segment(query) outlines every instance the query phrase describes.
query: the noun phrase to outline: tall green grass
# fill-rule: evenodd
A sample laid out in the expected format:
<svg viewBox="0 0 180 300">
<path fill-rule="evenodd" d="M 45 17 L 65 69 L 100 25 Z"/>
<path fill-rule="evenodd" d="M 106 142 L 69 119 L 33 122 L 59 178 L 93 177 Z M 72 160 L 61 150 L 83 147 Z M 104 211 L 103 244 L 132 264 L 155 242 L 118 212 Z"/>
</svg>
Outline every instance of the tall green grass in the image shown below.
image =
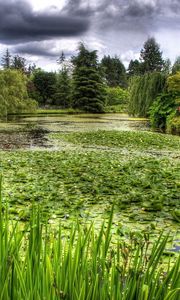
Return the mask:
<svg viewBox="0 0 180 300">
<path fill-rule="evenodd" d="M 0 206 L 0 300 L 57 300 L 61 299 L 76 300 L 103 300 L 107 299 L 116 300 L 149 300 L 153 299 L 160 300 L 178 300 L 180 295 L 180 257 L 172 264 L 161 265 L 163 254 L 168 238 L 161 235 L 152 246 L 146 234 L 142 240 L 138 240 L 133 234 L 129 246 L 119 240 L 116 244 L 111 243 L 111 239 L 112 235 L 111 230 L 113 215 L 113 210 L 111 213 L 108 225 L 103 224 L 98 234 L 92 225 L 88 227 L 82 227 L 78 222 L 73 226 L 69 232 L 65 233 L 61 230 L 61 226 L 53 229 L 51 224 L 43 224 L 40 210 L 32 207 L 30 222 L 25 225 L 11 223 L 8 213 L 8 208 L 3 213 Z"/>
</svg>

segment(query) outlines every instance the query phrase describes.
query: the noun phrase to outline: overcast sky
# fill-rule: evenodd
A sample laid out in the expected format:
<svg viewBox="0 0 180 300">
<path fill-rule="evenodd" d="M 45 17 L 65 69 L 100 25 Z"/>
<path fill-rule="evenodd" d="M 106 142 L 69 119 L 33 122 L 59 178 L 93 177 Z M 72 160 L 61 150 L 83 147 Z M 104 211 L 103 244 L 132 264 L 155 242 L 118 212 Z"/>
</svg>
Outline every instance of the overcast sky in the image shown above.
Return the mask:
<svg viewBox="0 0 180 300">
<path fill-rule="evenodd" d="M 26 58 L 30 62 L 35 62 L 37 66 L 42 67 L 47 70 L 53 70 L 57 68 L 56 60 L 63 50 L 67 58 L 76 52 L 77 46 L 79 41 L 84 42 L 89 48 L 98 50 L 99 56 L 105 55 L 118 55 L 127 66 L 130 59 L 139 58 L 139 52 L 148 37 L 155 37 L 161 48 L 164 58 L 170 58 L 172 63 L 180 53 L 180 0 L 0 0 L 0 56 L 8 48 L 12 54 L 18 54 Z"/>
</svg>

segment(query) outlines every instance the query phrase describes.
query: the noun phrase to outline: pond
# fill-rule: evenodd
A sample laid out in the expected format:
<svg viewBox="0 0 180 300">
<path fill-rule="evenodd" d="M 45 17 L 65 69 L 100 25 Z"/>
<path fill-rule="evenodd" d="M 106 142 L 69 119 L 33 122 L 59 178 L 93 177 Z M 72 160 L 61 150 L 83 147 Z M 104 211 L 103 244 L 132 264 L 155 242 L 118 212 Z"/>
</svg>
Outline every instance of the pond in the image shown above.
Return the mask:
<svg viewBox="0 0 180 300">
<path fill-rule="evenodd" d="M 129 235 L 131 230 L 151 232 L 152 235 L 159 233 L 162 229 L 169 233 L 177 241 L 171 245 L 175 251 L 179 250 L 180 235 L 179 230 L 180 211 L 179 206 L 179 137 L 150 132 L 148 124 L 148 120 L 131 118 L 124 114 L 102 114 L 98 115 L 86 114 L 50 114 L 40 115 L 26 115 L 19 117 L 13 116 L 0 123 L 0 170 L 3 176 L 3 201 L 9 205 L 9 211 L 13 219 L 23 221 L 28 220 L 33 202 L 40 204 L 45 214 L 48 214 L 50 223 L 56 226 L 60 219 L 65 229 L 70 228 L 72 223 L 77 219 L 84 224 L 89 224 L 93 221 L 98 229 L 101 225 L 103 220 L 107 221 L 113 203 L 114 205 L 114 221 L 113 233 L 121 236 L 126 239 Z"/>
<path fill-rule="evenodd" d="M 5 149 L 9 150 L 14 149 L 31 149 L 35 150 L 37 148 L 53 148 L 57 149 L 57 145 L 55 146 L 52 141 L 53 140 L 49 141 L 47 135 L 52 132 L 79 132 L 86 131 L 109 130 L 127 131 L 140 130 L 148 130 L 148 121 L 145 119 L 136 119 L 128 117 L 128 115 L 124 114 L 73 114 L 75 115 L 69 114 L 44 114 L 40 115 L 9 116 L 5 121 L 0 122 L 0 149 Z"/>
</svg>

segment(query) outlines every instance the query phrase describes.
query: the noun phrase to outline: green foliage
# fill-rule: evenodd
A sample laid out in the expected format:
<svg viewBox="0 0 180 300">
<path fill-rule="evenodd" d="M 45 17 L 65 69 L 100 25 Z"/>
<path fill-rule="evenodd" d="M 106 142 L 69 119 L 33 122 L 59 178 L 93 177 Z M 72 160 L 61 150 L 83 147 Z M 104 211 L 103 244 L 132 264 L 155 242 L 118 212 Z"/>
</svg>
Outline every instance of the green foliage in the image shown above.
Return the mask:
<svg viewBox="0 0 180 300">
<path fill-rule="evenodd" d="M 177 73 L 173 75 L 168 77 L 168 81 L 167 79 L 168 85 L 168 91 L 173 93 L 176 95 L 174 96 L 180 97 L 180 72 L 175 72 Z"/>
<path fill-rule="evenodd" d="M 130 93 L 128 110 L 131 115 L 135 115 L 143 117 L 145 117 L 149 115 L 149 110 L 158 95 L 158 94 L 162 93 L 165 88 L 166 79 L 166 75 L 161 73 L 155 72 L 153 73 L 146 73 L 145 75 L 132 77 L 130 81 L 129 93 Z"/>
<path fill-rule="evenodd" d="M 172 75 L 168 77 L 167 82 L 167 87 L 168 93 L 159 95 L 157 98 L 154 102 L 150 109 L 150 117 L 151 123 L 154 128 L 159 128 L 163 130 L 167 130 L 165 129 L 168 128 L 168 132 L 177 132 L 179 131 L 178 126 L 178 118 L 174 118 L 177 113 L 176 111 L 177 107 L 180 103 L 180 72 L 178 72 L 174 75 Z"/>
<path fill-rule="evenodd" d="M 166 120 L 169 115 L 175 110 L 175 101 L 173 95 L 170 93 L 162 94 L 156 98 L 150 109 L 150 118 L 151 126 L 155 128 L 158 128 L 164 131 L 166 128 Z"/>
<path fill-rule="evenodd" d="M 146 150 L 150 151 L 154 150 L 155 151 L 164 150 L 168 151 L 169 150 L 178 150 L 180 146 L 180 141 L 178 137 L 165 135 L 160 134 L 151 132 L 123 131 L 102 131 L 101 130 L 94 132 L 77 132 L 66 134 L 65 135 L 60 133 L 50 135 L 55 138 L 59 138 L 68 142 L 78 144 L 93 145 L 113 147 L 117 147 L 120 149 L 124 149 L 143 151 L 147 151 Z"/>
<path fill-rule="evenodd" d="M 109 56 L 104 56 L 101 61 L 101 67 L 103 71 L 107 85 L 111 87 L 117 87 L 115 86 L 126 87 L 127 85 L 126 70 L 123 64 L 120 59 L 116 56 L 112 58 Z"/>
<path fill-rule="evenodd" d="M 11 68 L 14 69 L 21 71 L 25 73 L 26 71 L 26 59 L 18 55 L 16 55 L 12 58 L 11 63 Z"/>
<path fill-rule="evenodd" d="M 102 131 L 91 133 L 81 133 L 62 135 L 62 133 L 53 137 L 60 140 L 61 146 L 63 141 L 82 145 L 83 150 L 88 145 L 90 145 L 90 150 L 93 146 L 94 151 L 79 152 L 67 150 L 62 152 L 50 151 L 41 151 L 1 152 L 1 169 L 3 172 L 3 199 L 9 203 L 9 211 L 13 214 L 16 219 L 24 217 L 24 213 L 28 212 L 33 201 L 41 204 L 43 211 L 51 216 L 55 214 L 55 218 L 60 217 L 63 223 L 69 224 L 65 216 L 69 214 L 69 219 L 72 220 L 81 213 L 81 220 L 87 222 L 93 218 L 106 218 L 106 209 L 113 201 L 117 206 L 117 212 L 124 210 L 124 214 L 128 219 L 131 213 L 135 213 L 137 221 L 156 218 L 161 218 L 161 214 L 157 216 L 153 214 L 149 216 L 145 214 L 143 208 L 151 210 L 158 210 L 162 209 L 163 213 L 162 217 L 169 218 L 172 210 L 179 207 L 179 187 L 178 183 L 179 175 L 179 167 L 177 161 L 173 162 L 169 157 L 163 157 L 163 151 L 169 155 L 170 151 L 178 151 L 180 143 L 178 137 L 158 135 L 152 133 L 118 132 L 110 132 Z M 162 153 L 162 158 L 155 158 L 147 153 Z M 96 149 L 101 147 L 109 151 L 96 151 Z M 139 157 L 136 152 L 141 154 Z"/>
<path fill-rule="evenodd" d="M 125 104 L 117 104 L 115 105 L 106 105 L 105 108 L 105 113 L 127 113 L 127 105 Z"/>
<path fill-rule="evenodd" d="M 121 87 L 107 87 L 106 92 L 106 103 L 107 105 L 111 105 L 124 104 L 128 102 L 128 99 L 129 95 L 128 90 L 120 88 Z"/>
<path fill-rule="evenodd" d="M 33 63 L 34 64 L 28 64 L 28 66 L 25 58 L 18 55 L 16 55 L 12 56 L 9 51 L 8 49 L 7 49 L 4 55 L 1 60 L 1 64 L 4 70 L 5 69 L 13 69 L 18 70 L 22 72 L 28 76 L 29 76 L 35 71 L 36 67 L 37 66 Z"/>
<path fill-rule="evenodd" d="M 130 62 L 128 68 L 128 75 L 130 76 L 134 76 L 141 75 L 142 73 L 142 63 L 138 60 L 137 59 L 133 61 L 132 59 Z"/>
<path fill-rule="evenodd" d="M 168 133 L 180 135 L 180 116 L 178 116 L 176 111 L 173 111 L 167 118 L 166 123 L 167 127 L 167 131 Z"/>
<path fill-rule="evenodd" d="M 5 115 L 15 113 L 24 112 L 28 111 L 29 112 L 33 111 L 37 108 L 36 102 L 31 99 L 28 98 L 27 90 L 26 86 L 27 80 L 25 76 L 22 73 L 15 70 L 5 69 L 7 70 L 0 71 L 0 115 L 4 116 Z"/>
<path fill-rule="evenodd" d="M 54 97 L 55 105 L 65 108 L 71 107 L 72 102 L 71 99 L 72 94 L 71 87 L 71 83 L 70 76 L 69 76 L 67 68 L 62 68 L 62 69 L 56 76 L 57 80 L 56 81 L 55 92 Z"/>
<path fill-rule="evenodd" d="M 170 59 L 165 59 L 167 60 L 164 60 L 162 71 L 164 74 L 169 75 L 171 72 L 171 63 Z"/>
<path fill-rule="evenodd" d="M 150 38 L 144 43 L 144 47 L 141 51 L 140 58 L 142 62 L 142 72 L 143 74 L 149 72 L 160 72 L 163 68 L 164 62 L 162 58 L 162 53 L 160 50 L 159 46 L 154 38 Z"/>
<path fill-rule="evenodd" d="M 99 66 L 97 60 L 97 56 L 96 51 L 91 51 L 87 50 L 83 44 L 80 44 L 79 48 L 79 52 L 77 56 L 73 58 L 74 69 L 73 76 L 73 107 L 83 109 L 84 111 L 98 113 L 104 112 L 105 98 L 105 89 L 100 73 Z"/>
<path fill-rule="evenodd" d="M 55 92 L 56 78 L 56 74 L 52 72 L 48 72 L 41 70 L 37 70 L 33 75 L 32 81 L 36 89 L 36 93 L 35 96 L 37 97 L 36 99 L 39 103 L 44 105 L 53 103 L 53 99 Z"/>
<path fill-rule="evenodd" d="M 108 225 L 102 224 L 97 234 L 93 225 L 89 226 L 82 226 L 77 221 L 65 235 L 62 231 L 62 227 L 55 229 L 49 224 L 43 225 L 41 211 L 32 206 L 31 218 L 26 227 L 15 223 L 10 226 L 10 219 L 8 211 L 4 216 L 0 210 L 0 268 L 1 272 L 0 291 L 0 298 L 3 300 L 12 300 L 16 299 L 21 300 L 47 299 L 56 300 L 63 299 L 72 300 L 100 300 L 112 299 L 117 300 L 128 300 L 132 299 L 137 300 L 160 300 L 165 299 L 178 300 L 179 295 L 180 261 L 179 256 L 175 259 L 169 259 L 169 263 L 162 266 L 162 261 L 168 239 L 168 237 L 161 234 L 157 240 L 152 244 L 147 233 L 142 234 L 131 233 L 129 243 L 123 241 L 119 238 L 112 243 L 112 233 L 113 211 L 110 212 Z"/>
</svg>

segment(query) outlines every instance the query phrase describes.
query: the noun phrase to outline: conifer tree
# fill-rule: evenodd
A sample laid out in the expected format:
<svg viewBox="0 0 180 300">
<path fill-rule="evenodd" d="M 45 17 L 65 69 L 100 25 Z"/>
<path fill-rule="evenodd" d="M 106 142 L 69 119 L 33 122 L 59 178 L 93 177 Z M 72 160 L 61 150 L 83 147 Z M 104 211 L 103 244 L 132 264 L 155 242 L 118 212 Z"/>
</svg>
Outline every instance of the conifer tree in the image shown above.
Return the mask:
<svg viewBox="0 0 180 300">
<path fill-rule="evenodd" d="M 77 56 L 72 58 L 73 66 L 74 64 L 73 79 L 73 107 L 83 109 L 84 111 L 98 113 L 104 112 L 105 98 L 105 89 L 100 73 L 100 69 L 97 60 L 97 51 L 90 51 L 81 43 L 79 46 L 79 51 Z"/>
<path fill-rule="evenodd" d="M 126 70 L 123 63 L 121 61 L 117 56 L 113 57 L 111 57 L 108 55 L 109 56 L 104 56 L 101 61 L 101 66 L 103 69 L 104 75 L 108 86 L 113 87 L 119 86 L 121 87 L 125 87 L 127 84 L 126 74 Z"/>
<path fill-rule="evenodd" d="M 55 89 L 56 92 L 55 93 L 54 100 L 55 98 L 55 104 L 59 106 L 64 106 L 62 107 L 66 108 L 71 106 L 71 82 L 70 77 L 68 73 L 68 69 L 65 67 L 63 67 L 59 72 L 57 75 L 57 77 Z"/>
<path fill-rule="evenodd" d="M 11 57 L 10 53 L 8 49 L 7 48 L 4 56 L 3 56 L 1 60 L 1 64 L 4 69 L 9 69 L 11 66 Z"/>
<path fill-rule="evenodd" d="M 159 46 L 154 38 L 150 38 L 144 43 L 144 47 L 141 51 L 140 55 L 140 59 L 142 62 L 142 72 L 143 74 L 149 72 L 160 72 L 163 68 L 164 62 L 162 58 L 162 53 Z"/>
<path fill-rule="evenodd" d="M 136 60 L 131 60 L 129 64 L 128 68 L 127 72 L 128 70 L 128 75 L 130 76 L 141 75 L 142 71 L 142 64 L 139 60 L 135 59 Z"/>
</svg>

